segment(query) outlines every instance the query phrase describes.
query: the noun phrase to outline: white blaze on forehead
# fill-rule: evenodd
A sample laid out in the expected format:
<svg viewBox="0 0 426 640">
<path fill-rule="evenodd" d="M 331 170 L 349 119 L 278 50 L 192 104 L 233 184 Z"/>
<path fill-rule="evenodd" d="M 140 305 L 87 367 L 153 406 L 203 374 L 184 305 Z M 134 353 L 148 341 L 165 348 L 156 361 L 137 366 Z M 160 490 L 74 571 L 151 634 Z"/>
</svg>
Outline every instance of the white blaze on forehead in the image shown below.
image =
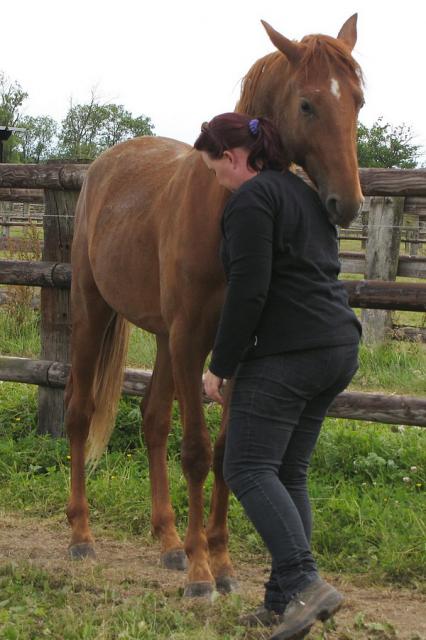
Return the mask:
<svg viewBox="0 0 426 640">
<path fill-rule="evenodd" d="M 341 94 L 340 92 L 340 88 L 338 80 L 334 78 L 331 78 L 331 93 L 338 99 L 340 99 Z"/>
</svg>

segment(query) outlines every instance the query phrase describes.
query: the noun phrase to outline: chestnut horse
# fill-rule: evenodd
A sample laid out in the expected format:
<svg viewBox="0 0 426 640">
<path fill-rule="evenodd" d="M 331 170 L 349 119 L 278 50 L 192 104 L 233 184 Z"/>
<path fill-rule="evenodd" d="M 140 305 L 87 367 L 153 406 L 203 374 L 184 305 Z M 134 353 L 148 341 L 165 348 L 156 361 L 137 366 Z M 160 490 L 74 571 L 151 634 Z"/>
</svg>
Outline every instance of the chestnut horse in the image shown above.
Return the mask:
<svg viewBox="0 0 426 640">
<path fill-rule="evenodd" d="M 94 542 L 89 526 L 85 482 L 85 463 L 97 460 L 107 444 L 114 422 L 116 407 L 121 390 L 129 322 L 157 335 L 157 354 L 151 382 L 141 406 L 145 440 L 148 452 L 152 495 L 152 527 L 161 544 L 162 566 L 182 570 L 188 562 L 186 596 L 209 596 L 215 587 L 229 592 L 236 584 L 227 546 L 227 524 L 228 490 L 221 475 L 226 417 L 213 456 L 202 410 L 201 379 L 206 358 L 212 346 L 226 287 L 219 258 L 220 216 L 228 193 L 218 185 L 214 176 L 206 169 L 199 153 L 184 143 L 162 137 L 143 137 L 124 142 L 103 153 L 90 167 L 78 201 L 72 256 L 72 368 L 66 391 L 66 425 L 71 447 L 71 493 L 67 513 L 72 530 L 70 556 L 76 558 L 94 555 Z M 357 214 L 362 202 L 356 151 L 357 114 L 362 102 L 362 78 L 360 68 L 350 54 L 356 42 L 356 14 L 344 24 L 337 38 L 320 35 L 305 36 L 301 42 L 290 41 L 264 22 L 265 29 L 277 50 L 256 62 L 244 78 L 237 110 L 274 120 L 292 160 L 304 168 L 316 186 L 334 224 L 348 225 Z M 183 424 L 182 465 L 189 491 L 189 521 L 184 546 L 177 533 L 169 493 L 166 452 L 172 402 L 177 396 Z M 206 529 L 203 520 L 203 484 L 213 462 L 215 477 L 211 510 Z"/>
</svg>

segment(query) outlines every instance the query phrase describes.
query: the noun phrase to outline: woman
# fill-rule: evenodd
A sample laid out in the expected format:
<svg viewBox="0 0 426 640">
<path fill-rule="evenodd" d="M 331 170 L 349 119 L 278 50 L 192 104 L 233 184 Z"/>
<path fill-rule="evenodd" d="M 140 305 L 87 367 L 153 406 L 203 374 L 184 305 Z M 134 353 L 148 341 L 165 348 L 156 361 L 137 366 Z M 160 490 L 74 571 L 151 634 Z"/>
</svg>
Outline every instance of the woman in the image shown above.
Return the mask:
<svg viewBox="0 0 426 640">
<path fill-rule="evenodd" d="M 264 541 L 272 556 L 271 576 L 266 586 L 264 605 L 246 618 L 246 623 L 279 624 L 270 639 L 287 640 L 304 637 L 317 619 L 325 620 L 337 611 L 343 599 L 339 592 L 320 578 L 310 549 L 311 512 L 307 490 L 307 470 L 327 409 L 337 394 L 345 389 L 357 369 L 357 358 L 361 327 L 348 303 L 344 287 L 338 280 L 339 267 L 337 235 L 316 192 L 290 171 L 275 127 L 268 120 L 235 113 L 218 115 L 203 126 L 194 146 L 200 151 L 208 168 L 214 171 L 219 183 L 233 192 L 226 205 L 222 220 L 223 241 L 221 251 L 228 287 L 205 384 L 206 394 L 221 403 L 220 389 L 224 379 L 235 378 L 231 401 L 224 464 L 224 477 Z"/>
</svg>

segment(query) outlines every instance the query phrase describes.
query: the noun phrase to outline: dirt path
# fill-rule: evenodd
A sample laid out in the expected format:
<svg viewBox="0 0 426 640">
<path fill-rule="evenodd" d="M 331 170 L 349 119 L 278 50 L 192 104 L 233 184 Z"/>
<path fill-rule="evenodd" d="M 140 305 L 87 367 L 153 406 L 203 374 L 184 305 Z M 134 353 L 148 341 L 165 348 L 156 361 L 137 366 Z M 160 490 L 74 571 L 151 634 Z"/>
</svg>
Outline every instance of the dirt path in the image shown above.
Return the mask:
<svg viewBox="0 0 426 640">
<path fill-rule="evenodd" d="M 327 640 L 368 640 L 373 639 L 426 640 L 426 596 L 414 591 L 355 586 L 338 576 L 328 577 L 346 595 L 346 605 L 336 617 L 336 628 L 326 633 Z M 68 543 L 69 532 L 66 524 L 51 520 L 26 519 L 19 516 L 0 514 L 0 564 L 11 562 L 20 563 L 31 563 L 50 572 L 65 571 L 75 578 L 93 569 L 88 562 L 72 563 L 67 560 L 65 551 Z M 161 569 L 158 564 L 158 549 L 154 546 L 142 546 L 134 542 L 121 542 L 98 535 L 97 549 L 98 557 L 97 562 L 106 581 L 114 585 L 122 585 L 124 580 L 132 596 L 149 588 L 175 592 L 184 585 L 184 574 L 171 572 Z M 237 562 L 238 575 L 244 600 L 248 606 L 261 600 L 262 584 L 265 579 L 263 568 L 257 564 L 245 562 Z M 318 633 L 312 632 L 308 638 L 317 639 Z"/>
</svg>

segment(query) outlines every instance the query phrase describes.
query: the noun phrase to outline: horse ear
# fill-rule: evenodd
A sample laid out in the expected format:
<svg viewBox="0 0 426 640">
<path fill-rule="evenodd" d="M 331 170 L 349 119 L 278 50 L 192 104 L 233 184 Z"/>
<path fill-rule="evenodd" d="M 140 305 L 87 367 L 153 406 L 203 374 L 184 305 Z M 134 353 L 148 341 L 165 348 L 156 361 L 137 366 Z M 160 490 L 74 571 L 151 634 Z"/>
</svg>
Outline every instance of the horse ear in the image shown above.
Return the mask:
<svg viewBox="0 0 426 640">
<path fill-rule="evenodd" d="M 297 64 L 300 60 L 303 54 L 303 47 L 297 43 L 288 39 L 278 32 L 270 25 L 265 20 L 260 20 L 274 46 L 286 56 L 291 63 Z"/>
<path fill-rule="evenodd" d="M 339 32 L 337 38 L 343 41 L 348 47 L 352 51 L 356 43 L 357 39 L 357 12 L 345 22 Z"/>
</svg>

